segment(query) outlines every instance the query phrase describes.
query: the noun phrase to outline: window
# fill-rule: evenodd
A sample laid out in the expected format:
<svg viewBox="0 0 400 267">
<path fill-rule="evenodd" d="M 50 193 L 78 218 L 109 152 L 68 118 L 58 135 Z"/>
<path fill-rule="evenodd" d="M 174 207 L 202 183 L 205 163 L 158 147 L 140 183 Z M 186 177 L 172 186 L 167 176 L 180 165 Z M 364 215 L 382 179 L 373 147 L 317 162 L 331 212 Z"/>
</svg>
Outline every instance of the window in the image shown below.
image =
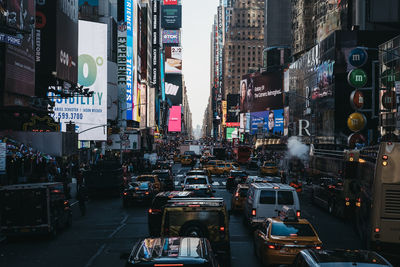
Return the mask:
<svg viewBox="0 0 400 267">
<path fill-rule="evenodd" d="M 275 191 L 271 191 L 263 190 L 260 193 L 260 204 L 275 204 L 276 200 L 275 202 L 276 196 Z"/>
<path fill-rule="evenodd" d="M 292 191 L 278 191 L 278 204 L 285 205 L 292 205 L 294 204 L 293 195 Z"/>
<path fill-rule="evenodd" d="M 278 236 L 315 236 L 315 234 L 309 224 L 293 223 L 282 223 L 278 222 L 280 223 L 273 223 L 272 226 L 271 235 Z"/>
</svg>

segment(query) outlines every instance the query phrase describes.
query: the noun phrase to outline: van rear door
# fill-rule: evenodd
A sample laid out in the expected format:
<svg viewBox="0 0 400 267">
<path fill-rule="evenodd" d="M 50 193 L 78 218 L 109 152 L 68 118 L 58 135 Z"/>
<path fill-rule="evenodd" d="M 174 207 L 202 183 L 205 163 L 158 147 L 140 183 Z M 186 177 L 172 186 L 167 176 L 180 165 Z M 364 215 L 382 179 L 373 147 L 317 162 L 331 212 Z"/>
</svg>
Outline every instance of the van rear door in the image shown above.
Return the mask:
<svg viewBox="0 0 400 267">
<path fill-rule="evenodd" d="M 258 219 L 274 217 L 278 215 L 276 204 L 276 191 L 271 189 L 272 190 L 266 189 L 261 189 L 259 193 L 256 210 L 256 216 Z"/>
<path fill-rule="evenodd" d="M 277 202 L 276 209 L 279 211 L 281 211 L 283 207 L 283 206 L 287 206 L 291 208 L 296 212 L 296 211 L 300 210 L 297 194 L 294 190 L 278 190 L 277 193 Z"/>
</svg>

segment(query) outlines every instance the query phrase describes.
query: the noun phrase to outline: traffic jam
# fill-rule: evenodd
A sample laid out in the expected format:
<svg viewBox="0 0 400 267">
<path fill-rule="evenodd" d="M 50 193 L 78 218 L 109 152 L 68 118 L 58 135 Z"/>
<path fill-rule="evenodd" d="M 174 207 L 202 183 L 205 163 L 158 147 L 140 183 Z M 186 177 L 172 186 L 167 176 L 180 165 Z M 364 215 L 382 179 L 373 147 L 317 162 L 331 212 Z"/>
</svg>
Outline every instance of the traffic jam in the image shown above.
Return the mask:
<svg viewBox="0 0 400 267">
<path fill-rule="evenodd" d="M 336 229 L 326 229 L 314 216 L 332 216 L 331 220 L 339 216 L 343 222 L 352 211 L 350 206 L 360 207 L 360 199 L 354 202 L 346 197 L 341 208 L 340 196 L 345 194 L 344 181 L 322 176 L 316 181 L 305 174 L 303 163 L 297 159 L 290 160 L 286 170 L 283 166 L 286 157 L 279 150 L 254 153 L 250 147 L 233 148 L 192 141 L 184 141 L 188 143 L 161 153 L 153 167 L 140 174 L 132 174 L 114 162 L 105 160 L 84 173 L 80 191 L 85 193 L 85 201 L 78 201 L 82 218 L 95 209 L 92 205 L 106 196 L 120 199 L 117 209 L 133 214 L 140 208 L 145 220 L 141 226 L 147 234 L 138 239 L 129 250 L 121 251 L 119 259 L 127 266 L 243 266 L 248 259 L 251 266 L 393 266 L 390 252 L 380 245 L 349 249 L 344 242 L 341 247 L 332 248 L 320 235 L 318 229 L 331 232 Z M 2 206 L 1 221 L 1 232 L 10 243 L 1 243 L 4 248 L 9 244 L 16 245 L 23 240 L 38 236 L 46 236 L 52 240 L 73 230 L 73 208 L 65 196 L 62 184 L 52 183 L 26 184 L 1 187 L 0 194 L 3 203 L 25 203 L 18 205 L 7 204 Z M 352 164 L 357 156 L 350 152 L 344 160 L 350 164 L 347 168 L 354 168 Z M 236 240 L 238 231 L 243 231 L 247 244 L 242 244 Z M 374 238 L 379 238 L 384 229 L 376 227 Z M 320 213 L 314 215 L 302 205 L 310 207 Z M 239 253 L 245 247 L 251 250 L 252 254 Z M 341 239 L 341 230 L 337 228 L 335 239 Z M 113 190 L 115 184 L 122 187 L 116 194 Z M 390 159 L 384 154 L 382 167 Z M 91 177 L 96 177 L 96 183 L 91 183 Z M 337 199 L 334 205 L 328 197 Z M 197 146 L 198 151 L 187 150 Z"/>
</svg>

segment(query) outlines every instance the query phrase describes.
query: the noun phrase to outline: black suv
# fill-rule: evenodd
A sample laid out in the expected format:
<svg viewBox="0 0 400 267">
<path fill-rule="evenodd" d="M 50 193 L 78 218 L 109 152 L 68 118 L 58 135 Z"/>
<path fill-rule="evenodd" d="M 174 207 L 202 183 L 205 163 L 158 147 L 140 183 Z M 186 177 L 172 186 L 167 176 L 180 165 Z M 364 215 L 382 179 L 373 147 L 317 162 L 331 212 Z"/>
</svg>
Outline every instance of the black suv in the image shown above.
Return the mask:
<svg viewBox="0 0 400 267">
<path fill-rule="evenodd" d="M 126 267 L 133 266 L 194 266 L 215 267 L 219 266 L 208 240 L 204 238 L 186 237 L 168 237 L 166 238 L 148 238 L 140 240 L 133 248 L 132 252 L 131 252 L 125 265 Z"/>
<path fill-rule="evenodd" d="M 164 192 L 159 192 L 153 199 L 151 207 L 148 211 L 148 224 L 149 232 L 150 236 L 159 236 L 161 230 L 162 208 L 165 204 L 166 205 L 169 200 L 175 198 L 188 198 L 193 196 L 193 192 L 187 191 L 168 191 Z"/>
<path fill-rule="evenodd" d="M 230 266 L 230 248 L 229 225 L 229 216 L 223 198 L 187 198 L 185 199 L 175 198 L 171 200 L 164 206 L 161 227 L 161 236 L 179 236 L 202 237 L 207 238 L 210 242 L 213 249 L 218 256 L 219 262 L 225 266 Z"/>
<path fill-rule="evenodd" d="M 157 175 L 160 181 L 163 185 L 164 190 L 174 190 L 174 184 L 173 177 L 170 170 L 166 169 L 161 169 L 159 170 L 155 170 L 151 173 L 154 175 Z"/>
<path fill-rule="evenodd" d="M 232 170 L 231 169 L 230 174 L 226 182 L 226 188 L 227 190 L 233 192 L 231 191 L 235 190 L 238 184 L 245 183 L 248 177 L 248 175 L 245 171 L 237 170 Z"/>
</svg>

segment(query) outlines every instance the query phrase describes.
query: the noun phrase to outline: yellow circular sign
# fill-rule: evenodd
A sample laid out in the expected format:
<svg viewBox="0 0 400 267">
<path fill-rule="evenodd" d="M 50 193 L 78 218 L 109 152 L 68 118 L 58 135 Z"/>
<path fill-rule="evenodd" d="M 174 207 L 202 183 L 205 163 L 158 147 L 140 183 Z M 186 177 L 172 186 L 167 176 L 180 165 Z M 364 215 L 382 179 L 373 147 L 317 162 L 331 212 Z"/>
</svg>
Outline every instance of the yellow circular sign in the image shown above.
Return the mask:
<svg viewBox="0 0 400 267">
<path fill-rule="evenodd" d="M 354 132 L 356 132 L 360 131 L 366 126 L 367 120 L 365 116 L 361 113 L 356 112 L 351 114 L 350 115 L 347 120 L 347 124 L 349 129 Z"/>
</svg>

